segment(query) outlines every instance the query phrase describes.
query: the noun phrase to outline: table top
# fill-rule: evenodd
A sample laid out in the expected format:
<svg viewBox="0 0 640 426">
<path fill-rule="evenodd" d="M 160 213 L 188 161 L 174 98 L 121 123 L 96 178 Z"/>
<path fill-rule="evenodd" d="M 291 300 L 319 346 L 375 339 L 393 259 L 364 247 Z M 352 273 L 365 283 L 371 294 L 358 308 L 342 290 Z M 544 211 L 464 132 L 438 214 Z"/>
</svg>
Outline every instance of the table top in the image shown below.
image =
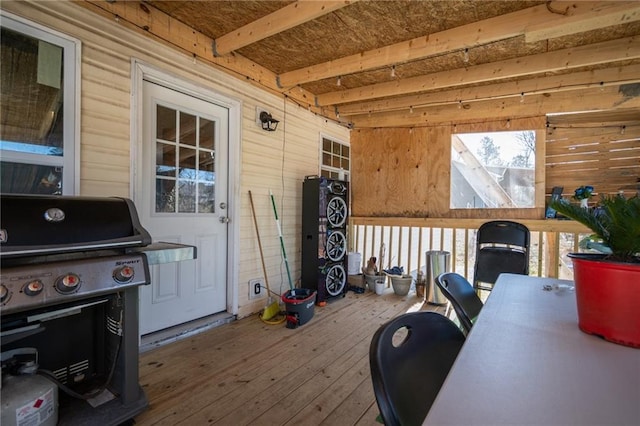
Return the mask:
<svg viewBox="0 0 640 426">
<path fill-rule="evenodd" d="M 640 349 L 622 346 L 582 332 L 578 329 L 575 294 L 573 288 L 545 291 L 542 286 L 557 284 L 572 286 L 574 282 L 502 273 L 494 287 L 432 407 L 424 424 L 435 425 L 640 425 Z"/>
</svg>

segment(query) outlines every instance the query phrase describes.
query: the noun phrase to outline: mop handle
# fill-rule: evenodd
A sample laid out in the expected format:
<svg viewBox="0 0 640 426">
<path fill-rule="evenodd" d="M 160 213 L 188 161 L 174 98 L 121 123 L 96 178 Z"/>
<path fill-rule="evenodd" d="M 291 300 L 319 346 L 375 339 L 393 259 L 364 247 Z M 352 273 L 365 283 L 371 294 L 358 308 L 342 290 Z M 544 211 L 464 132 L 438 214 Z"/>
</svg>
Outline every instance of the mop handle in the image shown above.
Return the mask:
<svg viewBox="0 0 640 426">
<path fill-rule="evenodd" d="M 290 272 L 288 261 L 285 248 L 284 243 L 281 227 L 279 220 L 275 201 L 274 196 L 271 190 L 269 190 L 271 200 L 275 218 L 279 236 L 281 248 L 285 264 L 290 290 L 293 290 L 293 285 Z"/>
</svg>

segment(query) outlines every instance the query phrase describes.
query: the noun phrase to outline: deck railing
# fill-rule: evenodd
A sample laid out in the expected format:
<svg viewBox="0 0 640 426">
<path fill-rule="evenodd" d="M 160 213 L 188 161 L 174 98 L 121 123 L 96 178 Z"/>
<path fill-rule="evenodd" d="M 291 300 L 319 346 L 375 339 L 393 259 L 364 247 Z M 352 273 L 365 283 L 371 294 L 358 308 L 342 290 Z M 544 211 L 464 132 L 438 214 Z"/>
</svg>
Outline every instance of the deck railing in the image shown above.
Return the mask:
<svg viewBox="0 0 640 426">
<path fill-rule="evenodd" d="M 425 270 L 427 250 L 443 250 L 450 253 L 450 270 L 472 280 L 475 257 L 475 242 L 477 229 L 487 219 L 456 219 L 351 217 L 349 221 L 349 251 L 360 254 L 363 267 L 370 257 L 376 257 L 380 268 L 380 257 L 382 257 L 382 269 L 388 269 L 394 266 L 402 266 L 406 272 L 415 274 L 419 270 Z M 531 233 L 530 256 L 530 275 L 537 276 L 573 279 L 571 265 L 566 256 L 567 253 L 579 251 L 578 242 L 591 233 L 588 229 L 573 221 L 554 220 L 516 220 L 527 226 Z"/>
</svg>

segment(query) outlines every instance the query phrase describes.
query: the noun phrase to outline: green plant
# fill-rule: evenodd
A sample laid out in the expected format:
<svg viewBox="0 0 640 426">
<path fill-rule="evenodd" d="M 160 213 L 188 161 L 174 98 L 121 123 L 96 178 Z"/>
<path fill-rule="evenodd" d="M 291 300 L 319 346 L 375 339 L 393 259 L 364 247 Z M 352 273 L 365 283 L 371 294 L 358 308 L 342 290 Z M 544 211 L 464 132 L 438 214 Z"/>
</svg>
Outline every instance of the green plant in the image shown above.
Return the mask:
<svg viewBox="0 0 640 426">
<path fill-rule="evenodd" d="M 604 245 L 608 246 L 611 250 L 611 259 L 626 262 L 640 262 L 640 196 L 626 197 L 622 195 L 602 195 L 597 207 L 586 209 L 571 203 L 566 199 L 555 200 L 550 203 L 551 207 L 560 213 L 583 224 L 592 230 L 598 238 L 602 240 Z"/>
<path fill-rule="evenodd" d="M 574 195 L 573 198 L 577 200 L 588 199 L 593 195 L 594 190 L 593 186 L 588 185 L 586 186 L 582 186 L 578 188 L 574 191 Z"/>
</svg>

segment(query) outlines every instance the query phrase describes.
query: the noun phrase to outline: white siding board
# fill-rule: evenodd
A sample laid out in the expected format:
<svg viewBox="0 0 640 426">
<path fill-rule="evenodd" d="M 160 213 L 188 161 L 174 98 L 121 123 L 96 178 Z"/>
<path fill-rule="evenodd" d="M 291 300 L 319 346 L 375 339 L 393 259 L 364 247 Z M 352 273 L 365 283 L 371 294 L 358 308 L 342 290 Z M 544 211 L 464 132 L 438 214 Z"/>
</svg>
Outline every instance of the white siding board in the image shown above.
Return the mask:
<svg viewBox="0 0 640 426">
<path fill-rule="evenodd" d="M 264 307 L 264 300 L 248 302 L 247 281 L 263 275 L 246 191 L 253 190 L 270 281 L 274 290 L 286 290 L 288 285 L 281 258 L 279 241 L 268 193 L 269 189 L 274 190 L 293 279 L 297 283 L 300 273 L 301 195 L 303 176 L 317 174 L 319 169 L 318 143 L 320 132 L 348 142 L 349 130 L 314 114 L 284 99 L 245 81 L 223 72 L 200 60 L 193 64 L 193 58 L 66 1 L 54 2 L 20 2 L 4 1 L 1 7 L 82 40 L 82 69 L 80 166 L 80 193 L 86 195 L 130 196 L 131 59 L 135 58 L 207 89 L 242 101 L 241 157 L 238 206 L 240 214 L 238 289 L 239 316 L 250 314 Z M 255 121 L 256 107 L 268 110 L 280 123 L 277 132 L 263 132 Z"/>
</svg>

